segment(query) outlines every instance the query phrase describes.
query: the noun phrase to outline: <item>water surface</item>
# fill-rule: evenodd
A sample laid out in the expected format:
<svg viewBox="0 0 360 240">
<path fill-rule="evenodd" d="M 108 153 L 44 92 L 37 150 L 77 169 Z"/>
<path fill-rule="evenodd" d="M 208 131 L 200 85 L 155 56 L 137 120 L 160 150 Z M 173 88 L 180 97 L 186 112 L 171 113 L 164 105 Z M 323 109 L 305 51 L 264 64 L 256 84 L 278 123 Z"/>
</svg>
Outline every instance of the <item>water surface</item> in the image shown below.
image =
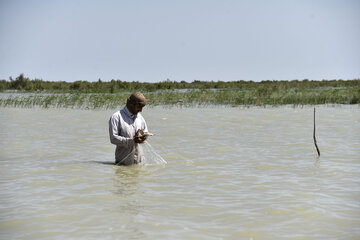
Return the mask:
<svg viewBox="0 0 360 240">
<path fill-rule="evenodd" d="M 108 118 L 117 109 L 96 111 L 65 109 L 40 109 L 0 108 L 0 239 L 332 239 L 360 239 L 360 211 L 360 110 L 358 106 L 317 106 L 317 140 L 322 156 L 318 158 L 313 142 L 313 107 L 245 108 L 215 107 L 201 108 L 181 108 L 145 107 L 143 113 L 150 131 L 158 135 L 149 138 L 149 143 L 168 163 L 164 165 L 154 165 L 123 167 L 113 165 L 115 148 L 108 140 Z"/>
</svg>

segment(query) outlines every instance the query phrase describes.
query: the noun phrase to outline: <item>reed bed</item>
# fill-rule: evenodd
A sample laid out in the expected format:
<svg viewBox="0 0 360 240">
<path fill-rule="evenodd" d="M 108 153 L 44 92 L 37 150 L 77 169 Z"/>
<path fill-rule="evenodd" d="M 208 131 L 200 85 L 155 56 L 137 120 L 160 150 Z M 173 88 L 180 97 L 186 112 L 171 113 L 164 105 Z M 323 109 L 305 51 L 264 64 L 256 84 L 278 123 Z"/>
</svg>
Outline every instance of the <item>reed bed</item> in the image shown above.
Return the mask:
<svg viewBox="0 0 360 240">
<path fill-rule="evenodd" d="M 149 106 L 165 105 L 166 106 L 199 106 L 218 105 L 241 106 L 263 106 L 294 105 L 342 104 L 360 104 L 360 87 L 319 87 L 315 88 L 298 88 L 276 89 L 267 88 L 243 89 L 196 89 L 174 90 L 163 90 L 147 92 L 143 92 L 147 99 Z M 93 109 L 113 109 L 125 104 L 127 98 L 130 92 L 126 91 L 114 93 L 32 93 L 28 94 L 20 93 L 15 93 L 0 97 L 0 107 L 22 107 L 29 108 L 33 107 L 52 108 L 70 108 Z"/>
</svg>

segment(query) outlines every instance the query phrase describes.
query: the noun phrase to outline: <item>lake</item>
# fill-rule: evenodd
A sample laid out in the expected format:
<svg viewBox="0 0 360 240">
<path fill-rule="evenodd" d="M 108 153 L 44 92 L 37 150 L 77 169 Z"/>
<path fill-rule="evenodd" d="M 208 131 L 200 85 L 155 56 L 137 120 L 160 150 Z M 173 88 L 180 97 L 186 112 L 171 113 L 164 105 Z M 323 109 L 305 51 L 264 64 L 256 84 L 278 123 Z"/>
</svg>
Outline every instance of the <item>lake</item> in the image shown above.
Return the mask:
<svg viewBox="0 0 360 240">
<path fill-rule="evenodd" d="M 264 108 L 256 107 L 201 107 L 197 108 L 163 107 L 145 107 L 143 113 L 149 128 L 156 136 L 149 137 L 148 142 L 157 153 L 166 160 L 167 164 L 138 165 L 127 167 L 113 165 L 115 146 L 110 144 L 108 134 L 108 119 L 115 110 L 101 110 L 0 108 L 0 233 L 1 239 L 220 239 L 360 239 L 360 105 L 342 105 L 328 106 L 316 106 L 316 139 L 322 155 L 318 159 L 313 140 L 313 107 L 294 107 L 289 106 Z"/>
</svg>

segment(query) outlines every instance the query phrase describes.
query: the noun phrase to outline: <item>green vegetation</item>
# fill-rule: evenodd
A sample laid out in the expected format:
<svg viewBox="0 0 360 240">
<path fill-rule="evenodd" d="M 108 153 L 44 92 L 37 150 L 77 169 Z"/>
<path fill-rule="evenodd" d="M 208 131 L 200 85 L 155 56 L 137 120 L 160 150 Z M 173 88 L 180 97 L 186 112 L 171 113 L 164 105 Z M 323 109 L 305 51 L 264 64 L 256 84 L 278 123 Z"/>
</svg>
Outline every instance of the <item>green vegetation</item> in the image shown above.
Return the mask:
<svg viewBox="0 0 360 240">
<path fill-rule="evenodd" d="M 104 83 L 100 79 L 96 82 L 79 81 L 73 82 L 53 82 L 36 79 L 31 81 L 22 74 L 14 80 L 10 77 L 10 81 L 0 80 L 0 92 L 14 92 L 6 97 L 0 97 L 0 106 L 8 106 L 31 107 L 35 106 L 46 107 L 85 108 L 93 109 L 108 108 L 115 108 L 125 103 L 127 96 L 134 91 L 141 91 L 146 95 L 149 105 L 175 105 L 184 106 L 207 105 L 253 105 L 262 106 L 269 105 L 273 106 L 287 104 L 299 105 L 316 104 L 360 104 L 360 79 L 350 80 L 335 80 L 311 81 L 307 80 L 279 81 L 265 81 L 259 82 L 247 81 L 219 82 L 195 81 L 189 83 L 184 81 L 180 82 L 167 81 L 155 83 L 125 82 L 118 80 L 113 80 Z"/>
</svg>

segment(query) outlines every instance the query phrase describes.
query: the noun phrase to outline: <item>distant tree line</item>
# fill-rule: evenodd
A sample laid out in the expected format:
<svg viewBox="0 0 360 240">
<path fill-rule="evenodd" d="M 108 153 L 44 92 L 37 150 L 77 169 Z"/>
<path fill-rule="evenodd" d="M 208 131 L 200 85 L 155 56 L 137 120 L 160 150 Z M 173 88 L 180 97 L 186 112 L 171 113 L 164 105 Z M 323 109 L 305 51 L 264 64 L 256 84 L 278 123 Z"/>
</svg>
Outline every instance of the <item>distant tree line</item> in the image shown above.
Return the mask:
<svg viewBox="0 0 360 240">
<path fill-rule="evenodd" d="M 265 93 L 289 89 L 293 88 L 298 89 L 322 87 L 331 87 L 335 88 L 342 87 L 355 87 L 360 89 L 360 79 L 346 80 L 324 80 L 318 81 L 305 79 L 301 80 L 282 81 L 267 80 L 259 82 L 239 80 L 240 81 L 231 81 L 227 82 L 223 81 L 205 81 L 195 80 L 191 82 L 182 81 L 180 82 L 168 80 L 166 81 L 152 83 L 135 81 L 129 82 L 119 80 L 103 81 L 100 78 L 97 82 L 79 81 L 72 82 L 58 81 L 46 81 L 39 79 L 30 79 L 24 76 L 24 74 L 21 74 L 14 79 L 11 77 L 7 80 L 0 80 L 0 91 L 13 90 L 28 92 L 40 92 L 44 91 L 49 92 L 58 92 L 62 93 L 67 92 L 96 93 L 114 93 L 128 91 L 140 91 L 151 92 L 159 90 L 192 89 L 252 89 L 257 91 L 260 93 Z"/>
</svg>

